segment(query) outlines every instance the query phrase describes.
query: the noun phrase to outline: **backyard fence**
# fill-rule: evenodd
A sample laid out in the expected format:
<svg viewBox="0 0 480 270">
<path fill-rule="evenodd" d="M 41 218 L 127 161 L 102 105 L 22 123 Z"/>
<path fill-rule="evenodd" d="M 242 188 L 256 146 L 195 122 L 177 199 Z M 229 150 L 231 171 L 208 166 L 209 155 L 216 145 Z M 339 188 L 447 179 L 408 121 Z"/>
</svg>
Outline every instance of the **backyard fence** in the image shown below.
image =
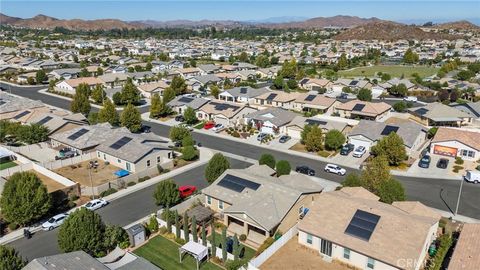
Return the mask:
<svg viewBox="0 0 480 270">
<path fill-rule="evenodd" d="M 62 167 L 69 166 L 96 158 L 95 152 L 91 152 L 89 153 L 88 153 L 77 156 L 70 158 L 48 162 L 44 162 L 43 161 L 42 166 L 50 170 L 54 170 Z"/>
<path fill-rule="evenodd" d="M 276 252 L 298 233 L 297 223 L 278 239 L 269 247 L 256 257 L 249 262 L 249 269 L 256 269 L 266 261 Z"/>
</svg>

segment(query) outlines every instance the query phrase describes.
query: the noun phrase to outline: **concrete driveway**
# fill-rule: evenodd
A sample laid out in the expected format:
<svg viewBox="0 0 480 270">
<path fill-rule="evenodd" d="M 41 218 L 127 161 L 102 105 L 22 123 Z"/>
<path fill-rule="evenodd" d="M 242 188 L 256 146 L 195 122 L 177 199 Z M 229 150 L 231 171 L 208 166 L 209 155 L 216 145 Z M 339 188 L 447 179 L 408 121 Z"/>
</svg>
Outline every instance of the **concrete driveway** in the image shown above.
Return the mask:
<svg viewBox="0 0 480 270">
<path fill-rule="evenodd" d="M 331 163 L 334 163 L 340 165 L 349 165 L 350 167 L 355 166 L 357 167 L 361 165 L 370 155 L 368 152 L 366 153 L 360 158 L 353 157 L 353 151 L 348 155 L 344 156 L 339 153 L 335 156 L 331 158 Z"/>
<path fill-rule="evenodd" d="M 435 177 L 441 177 L 447 175 L 445 174 L 451 175 L 455 175 L 452 171 L 454 165 L 455 159 L 447 157 L 435 155 L 430 155 L 431 159 L 430 165 L 429 168 L 422 168 L 418 166 L 418 164 L 420 159 L 417 159 L 408 170 L 407 172 L 410 174 L 422 176 L 420 175 L 427 175 Z M 449 160 L 449 163 L 447 168 L 445 169 L 437 168 L 437 163 L 440 158 L 445 158 Z"/>
</svg>

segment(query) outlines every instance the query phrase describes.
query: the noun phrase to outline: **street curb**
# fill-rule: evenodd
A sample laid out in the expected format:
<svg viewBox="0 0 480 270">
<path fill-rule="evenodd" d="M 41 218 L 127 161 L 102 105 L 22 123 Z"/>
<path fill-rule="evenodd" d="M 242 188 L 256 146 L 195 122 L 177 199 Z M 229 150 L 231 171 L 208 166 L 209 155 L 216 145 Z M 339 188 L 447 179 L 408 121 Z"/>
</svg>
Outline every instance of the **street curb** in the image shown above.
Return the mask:
<svg viewBox="0 0 480 270">
<path fill-rule="evenodd" d="M 47 85 L 24 85 L 16 84 L 11 82 L 3 81 L 5 80 L 0 80 L 1 83 L 4 83 L 11 86 L 22 88 L 31 88 L 36 87 L 45 86 Z"/>
</svg>

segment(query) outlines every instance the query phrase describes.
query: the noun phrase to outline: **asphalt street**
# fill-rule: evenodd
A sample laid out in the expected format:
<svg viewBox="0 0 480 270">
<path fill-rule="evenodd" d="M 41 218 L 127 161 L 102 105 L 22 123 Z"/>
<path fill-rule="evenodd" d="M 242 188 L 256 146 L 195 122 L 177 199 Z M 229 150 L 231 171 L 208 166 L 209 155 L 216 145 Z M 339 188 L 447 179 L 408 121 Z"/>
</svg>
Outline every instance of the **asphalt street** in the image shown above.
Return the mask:
<svg viewBox="0 0 480 270">
<path fill-rule="evenodd" d="M 103 221 L 107 224 L 113 224 L 121 226 L 125 226 L 134 222 L 146 216 L 159 210 L 159 207 L 154 204 L 153 194 L 156 184 L 145 188 L 115 200 L 97 211 L 102 217 Z M 8 244 L 16 249 L 22 256 L 30 261 L 35 258 L 52 255 L 60 253 L 57 242 L 57 234 L 59 229 L 57 228 L 51 231 L 40 231 L 34 234 L 31 239 L 22 238 L 18 240 Z M 193 185 L 200 189 L 205 188 L 208 184 L 204 176 L 205 165 L 190 170 L 173 177 L 174 181 L 180 186 L 185 185 Z M 234 159 L 230 159 L 231 168 L 245 168 L 252 164 L 246 162 Z"/>
</svg>

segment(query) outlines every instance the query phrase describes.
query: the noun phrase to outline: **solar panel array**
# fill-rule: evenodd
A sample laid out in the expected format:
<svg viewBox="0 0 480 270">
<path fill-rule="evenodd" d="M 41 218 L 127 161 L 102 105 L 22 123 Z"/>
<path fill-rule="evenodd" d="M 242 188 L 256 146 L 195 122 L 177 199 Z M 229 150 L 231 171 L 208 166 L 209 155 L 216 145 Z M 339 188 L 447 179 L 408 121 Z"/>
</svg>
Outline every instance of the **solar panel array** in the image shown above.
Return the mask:
<svg viewBox="0 0 480 270">
<path fill-rule="evenodd" d="M 316 125 L 323 126 L 327 124 L 327 122 L 325 121 L 315 120 L 311 119 L 307 119 L 306 122 L 307 124 L 312 125 Z"/>
<path fill-rule="evenodd" d="M 305 101 L 311 101 L 315 99 L 316 95 L 308 95 L 305 99 Z"/>
<path fill-rule="evenodd" d="M 365 106 L 365 104 L 356 104 L 353 108 L 352 110 L 355 111 L 362 111 Z"/>
<path fill-rule="evenodd" d="M 415 112 L 420 115 L 422 116 L 426 114 L 428 111 L 428 109 L 424 108 L 419 108 L 421 109 L 417 109 Z"/>
<path fill-rule="evenodd" d="M 260 186 L 260 184 L 235 176 L 228 174 L 223 177 L 223 179 L 218 182 L 218 185 L 236 192 L 241 192 L 246 188 L 252 189 L 253 190 L 257 190 Z"/>
<path fill-rule="evenodd" d="M 359 81 L 355 80 L 352 80 L 354 81 L 351 81 L 349 85 L 353 86 L 357 85 Z"/>
<path fill-rule="evenodd" d="M 42 125 L 46 123 L 52 119 L 54 118 L 50 116 L 48 116 L 44 118 L 37 122 L 37 124 Z"/>
<path fill-rule="evenodd" d="M 266 99 L 269 100 L 273 100 L 278 94 L 273 93 L 269 95 Z"/>
<path fill-rule="evenodd" d="M 88 132 L 89 132 L 89 130 L 84 128 L 81 129 L 67 137 L 67 139 L 69 139 L 74 141 Z"/>
<path fill-rule="evenodd" d="M 179 102 L 188 103 L 192 102 L 194 99 L 189 97 L 181 97 L 179 100 Z"/>
<path fill-rule="evenodd" d="M 240 87 L 240 93 L 245 94 L 246 94 L 248 89 L 246 87 L 242 87 L 241 89 Z"/>
<path fill-rule="evenodd" d="M 386 136 L 393 132 L 397 132 L 399 128 L 398 126 L 394 126 L 389 125 L 385 126 L 385 127 L 381 133 L 381 135 L 385 135 Z"/>
<path fill-rule="evenodd" d="M 17 120 L 23 117 L 24 116 L 28 115 L 30 112 L 31 114 L 31 112 L 27 110 L 28 111 L 23 111 L 23 112 L 13 117 L 13 118 Z"/>
<path fill-rule="evenodd" d="M 114 144 L 110 145 L 110 148 L 117 150 L 119 149 L 132 140 L 132 138 L 128 137 L 122 137 L 121 139 L 117 140 Z"/>
<path fill-rule="evenodd" d="M 231 110 L 235 111 L 240 108 L 240 107 L 228 104 L 222 103 L 210 102 L 210 104 L 214 106 L 215 110 L 223 111 L 229 109 L 233 109 Z"/>
<path fill-rule="evenodd" d="M 369 240 L 380 218 L 380 216 L 364 211 L 358 209 L 347 227 L 344 233 L 353 236 L 366 241 L 370 241 Z"/>
</svg>

